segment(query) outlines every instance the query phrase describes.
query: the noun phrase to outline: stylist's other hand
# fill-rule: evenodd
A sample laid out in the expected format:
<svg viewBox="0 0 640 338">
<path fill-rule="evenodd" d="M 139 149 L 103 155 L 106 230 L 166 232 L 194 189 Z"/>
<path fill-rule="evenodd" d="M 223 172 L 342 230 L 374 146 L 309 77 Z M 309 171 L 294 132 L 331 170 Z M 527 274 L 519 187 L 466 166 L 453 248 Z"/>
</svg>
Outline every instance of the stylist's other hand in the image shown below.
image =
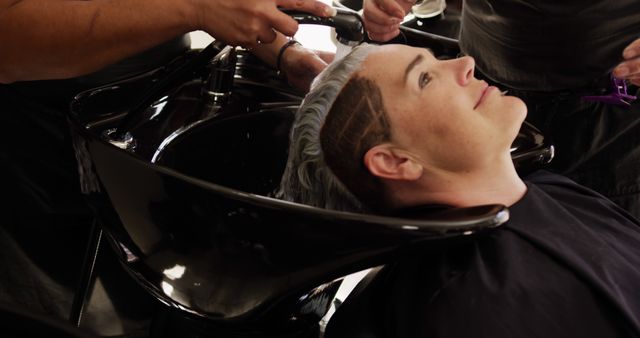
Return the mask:
<svg viewBox="0 0 640 338">
<path fill-rule="evenodd" d="M 640 39 L 637 39 L 624 49 L 623 54 L 624 61 L 619 64 L 613 71 L 613 75 L 618 78 L 625 79 L 635 85 L 640 86 Z"/>
<path fill-rule="evenodd" d="M 409 11 L 415 0 L 364 0 L 363 9 L 363 18 L 370 40 L 385 42 L 393 38 L 399 34 L 399 27 L 405 16 Z"/>
<path fill-rule="evenodd" d="M 282 12 L 278 8 L 297 10 L 324 17 L 336 15 L 335 9 L 317 0 L 196 0 L 199 5 L 196 10 L 200 29 L 205 31 L 217 39 L 231 45 L 252 48 L 259 44 L 272 42 L 276 36 L 275 30 L 292 37 L 298 29 L 298 24 L 294 19 Z"/>
<path fill-rule="evenodd" d="M 307 93 L 313 80 L 333 59 L 335 54 L 331 53 L 311 50 L 298 45 L 293 45 L 285 50 L 282 57 L 281 72 L 291 86 L 303 92 Z"/>
</svg>

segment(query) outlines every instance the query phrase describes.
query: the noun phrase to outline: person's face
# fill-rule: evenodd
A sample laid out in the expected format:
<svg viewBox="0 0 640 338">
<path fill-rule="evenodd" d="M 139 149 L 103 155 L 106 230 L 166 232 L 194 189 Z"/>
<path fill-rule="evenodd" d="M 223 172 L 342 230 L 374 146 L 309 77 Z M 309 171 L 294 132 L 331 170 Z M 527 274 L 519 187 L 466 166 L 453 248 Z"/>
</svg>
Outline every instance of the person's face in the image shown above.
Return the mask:
<svg viewBox="0 0 640 338">
<path fill-rule="evenodd" d="M 380 88 L 392 131 L 392 143 L 418 157 L 422 163 L 429 163 L 443 169 L 457 171 L 470 169 L 469 165 L 480 165 L 507 153 L 520 128 L 526 114 L 526 106 L 520 99 L 503 95 L 500 90 L 474 77 L 474 60 L 470 57 L 447 60 L 438 60 L 428 50 L 400 45 L 385 45 L 370 53 L 358 74 L 376 82 Z"/>
</svg>

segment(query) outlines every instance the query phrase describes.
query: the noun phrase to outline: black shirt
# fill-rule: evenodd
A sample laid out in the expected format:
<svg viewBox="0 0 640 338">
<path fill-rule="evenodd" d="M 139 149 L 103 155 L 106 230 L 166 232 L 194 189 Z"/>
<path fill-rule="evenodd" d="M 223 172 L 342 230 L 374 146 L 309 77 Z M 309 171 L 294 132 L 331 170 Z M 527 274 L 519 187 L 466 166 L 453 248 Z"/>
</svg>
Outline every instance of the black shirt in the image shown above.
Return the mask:
<svg viewBox="0 0 640 338">
<path fill-rule="evenodd" d="M 510 221 L 498 230 L 471 242 L 459 243 L 442 250 L 422 251 L 394 264 L 388 265 L 358 297 L 347 301 L 330 322 L 326 337 L 528 337 L 638 337 L 640 332 L 640 224 L 611 202 L 563 177 L 539 171 L 529 178 L 527 194 L 516 204 L 510 207 Z"/>
</svg>

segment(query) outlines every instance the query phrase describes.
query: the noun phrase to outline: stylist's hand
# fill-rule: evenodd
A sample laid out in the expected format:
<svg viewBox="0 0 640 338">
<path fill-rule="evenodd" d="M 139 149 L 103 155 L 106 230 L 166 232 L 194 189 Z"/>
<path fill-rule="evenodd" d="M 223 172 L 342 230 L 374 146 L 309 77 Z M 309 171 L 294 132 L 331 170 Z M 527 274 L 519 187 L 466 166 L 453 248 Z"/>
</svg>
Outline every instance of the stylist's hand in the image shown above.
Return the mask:
<svg viewBox="0 0 640 338">
<path fill-rule="evenodd" d="M 289 16 L 281 12 L 278 8 L 298 10 L 325 17 L 335 15 L 335 9 L 317 0 L 197 0 L 199 5 L 197 9 L 199 28 L 205 31 L 215 38 L 231 45 L 252 48 L 261 43 L 270 43 L 276 38 L 275 30 L 292 37 L 298 29 L 298 23 Z"/>
<path fill-rule="evenodd" d="M 614 76 L 619 78 L 628 80 L 630 82 L 635 85 L 640 86 L 640 39 L 637 39 L 624 49 L 623 54 L 624 61 L 619 64 L 613 71 Z"/>
<path fill-rule="evenodd" d="M 313 79 L 333 60 L 334 54 L 332 53 L 317 51 L 305 48 L 300 45 L 294 45 L 286 49 L 282 57 L 281 71 L 291 86 L 303 92 L 308 92 Z"/>
<path fill-rule="evenodd" d="M 363 9 L 363 17 L 370 40 L 385 42 L 393 38 L 399 34 L 399 27 L 405 16 L 409 11 L 411 7 L 417 1 L 413 0 L 364 0 Z"/>
</svg>

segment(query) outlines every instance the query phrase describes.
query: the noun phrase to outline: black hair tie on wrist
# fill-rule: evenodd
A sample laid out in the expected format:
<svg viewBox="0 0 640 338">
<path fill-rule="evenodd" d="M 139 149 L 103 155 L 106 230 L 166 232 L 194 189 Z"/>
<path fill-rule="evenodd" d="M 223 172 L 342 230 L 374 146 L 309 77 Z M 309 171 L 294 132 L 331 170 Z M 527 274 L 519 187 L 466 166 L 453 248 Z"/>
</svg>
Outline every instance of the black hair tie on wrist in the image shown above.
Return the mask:
<svg viewBox="0 0 640 338">
<path fill-rule="evenodd" d="M 279 75 L 281 72 L 281 66 L 283 55 L 286 50 L 286 49 L 295 44 L 300 44 L 299 42 L 292 38 L 283 45 L 280 49 L 277 57 L 276 64 L 276 68 Z"/>
</svg>

